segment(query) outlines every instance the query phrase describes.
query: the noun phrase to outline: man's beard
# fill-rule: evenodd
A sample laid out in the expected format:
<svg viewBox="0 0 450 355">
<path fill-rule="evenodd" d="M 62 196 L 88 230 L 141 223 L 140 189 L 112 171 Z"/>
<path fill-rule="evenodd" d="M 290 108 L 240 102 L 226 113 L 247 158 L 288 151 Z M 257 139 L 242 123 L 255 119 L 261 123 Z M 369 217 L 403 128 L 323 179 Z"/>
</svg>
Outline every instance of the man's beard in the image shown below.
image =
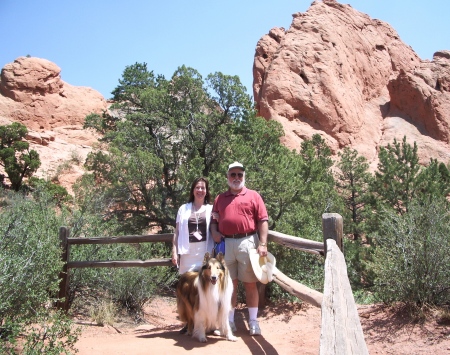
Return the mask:
<svg viewBox="0 0 450 355">
<path fill-rule="evenodd" d="M 245 185 L 245 180 L 244 178 L 240 181 L 235 181 L 231 182 L 227 179 L 228 186 L 233 189 L 236 190 L 241 190 Z"/>
</svg>

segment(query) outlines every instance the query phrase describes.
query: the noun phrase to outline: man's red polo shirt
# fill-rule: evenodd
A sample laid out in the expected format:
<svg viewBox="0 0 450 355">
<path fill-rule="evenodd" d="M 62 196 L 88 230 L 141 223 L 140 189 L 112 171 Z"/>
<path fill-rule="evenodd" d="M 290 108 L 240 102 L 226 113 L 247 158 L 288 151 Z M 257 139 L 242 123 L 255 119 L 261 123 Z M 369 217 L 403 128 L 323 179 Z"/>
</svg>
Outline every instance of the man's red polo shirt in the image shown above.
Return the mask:
<svg viewBox="0 0 450 355">
<path fill-rule="evenodd" d="M 240 234 L 252 232 L 258 230 L 258 222 L 268 220 L 268 214 L 264 203 L 260 195 L 255 191 L 245 187 L 236 195 L 232 194 L 229 190 L 217 196 L 214 202 L 213 208 L 213 212 L 218 212 L 219 218 L 218 231 L 224 235 Z M 211 223 L 217 223 L 217 221 L 212 218 Z"/>
</svg>

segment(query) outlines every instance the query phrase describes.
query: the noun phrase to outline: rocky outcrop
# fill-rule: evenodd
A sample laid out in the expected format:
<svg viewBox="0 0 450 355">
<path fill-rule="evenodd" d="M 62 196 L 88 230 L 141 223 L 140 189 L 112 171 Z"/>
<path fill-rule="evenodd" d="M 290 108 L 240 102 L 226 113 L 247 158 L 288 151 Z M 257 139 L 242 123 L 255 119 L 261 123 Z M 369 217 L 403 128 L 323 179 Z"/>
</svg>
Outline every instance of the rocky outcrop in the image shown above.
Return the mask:
<svg viewBox="0 0 450 355">
<path fill-rule="evenodd" d="M 32 130 L 51 130 L 56 127 L 72 125 L 82 125 L 86 116 L 91 113 L 100 113 L 107 108 L 107 102 L 99 92 L 87 87 L 76 87 L 62 81 L 60 76 L 61 70 L 57 65 L 45 59 L 29 57 L 21 57 L 8 64 L 2 69 L 0 87 L 0 113 L 6 118 L 22 123 Z"/>
<path fill-rule="evenodd" d="M 253 92 L 258 111 L 261 116 L 281 122 L 285 131 L 283 142 L 288 148 L 299 150 L 301 142 L 316 133 L 321 134 L 336 155 L 345 145 L 356 149 L 370 161 L 372 169 L 376 168 L 378 148 L 406 135 L 409 143 L 418 142 L 421 163 L 425 164 L 433 157 L 448 164 L 450 160 L 450 51 L 442 50 L 436 52 L 432 61 L 421 60 L 411 47 L 403 43 L 396 32 L 390 25 L 333 0 L 314 1 L 306 12 L 293 14 L 293 20 L 289 29 L 273 28 L 257 42 L 253 71 Z M 85 116 L 93 112 L 100 113 L 108 108 L 108 104 L 100 93 L 90 88 L 72 86 L 61 80 L 61 68 L 46 59 L 21 57 L 2 68 L 0 85 L 0 124 L 8 124 L 15 121 L 25 124 L 29 131 L 27 139 L 41 157 L 42 164 L 37 176 L 51 178 L 58 174 L 60 183 L 69 189 L 74 180 L 83 173 L 82 164 L 97 138 L 94 133 L 81 129 Z M 78 162 L 69 168 L 67 162 Z"/>
<path fill-rule="evenodd" d="M 426 134 L 437 140 L 450 144 L 450 51 L 440 51 L 435 53 L 432 62 L 424 61 L 419 68 L 411 72 L 400 71 L 399 75 L 388 83 L 388 88 L 390 96 L 390 112 L 406 115 L 410 120 Z"/>
<path fill-rule="evenodd" d="M 13 122 L 19 122 L 25 125 L 29 131 L 26 138 L 31 148 L 36 150 L 39 154 L 42 164 L 36 175 L 44 178 L 57 180 L 70 191 L 73 183 L 83 172 L 82 165 L 93 144 L 98 139 L 94 132 L 83 130 L 84 118 L 91 113 L 101 113 L 108 108 L 107 102 L 99 92 L 87 87 L 78 87 L 65 83 L 60 76 L 61 70 L 57 65 L 45 59 L 29 57 L 21 57 L 8 64 L 2 69 L 0 85 L 0 124 L 4 125 Z"/>
<path fill-rule="evenodd" d="M 293 149 L 299 149 L 301 141 L 317 133 L 321 134 L 335 153 L 347 145 L 356 149 L 376 166 L 379 146 L 391 143 L 394 137 L 401 140 L 405 134 L 410 142 L 417 141 L 422 164 L 428 162 L 431 156 L 447 162 L 450 158 L 449 123 L 449 60 L 447 51 L 437 52 L 432 62 L 421 60 L 410 46 L 403 43 L 394 29 L 387 23 L 372 18 L 348 6 L 333 0 L 313 1 L 307 12 L 294 14 L 290 29 L 274 28 L 257 42 L 253 70 L 253 92 L 259 114 L 266 119 L 275 119 L 283 124 L 285 131 L 284 144 Z"/>
</svg>

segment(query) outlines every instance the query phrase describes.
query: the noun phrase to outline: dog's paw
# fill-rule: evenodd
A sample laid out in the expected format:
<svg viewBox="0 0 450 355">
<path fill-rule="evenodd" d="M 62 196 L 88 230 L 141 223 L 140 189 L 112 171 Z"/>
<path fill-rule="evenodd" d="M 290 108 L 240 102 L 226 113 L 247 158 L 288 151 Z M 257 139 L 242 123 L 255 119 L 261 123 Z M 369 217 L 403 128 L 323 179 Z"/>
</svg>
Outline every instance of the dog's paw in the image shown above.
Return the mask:
<svg viewBox="0 0 450 355">
<path fill-rule="evenodd" d="M 238 339 L 237 337 L 231 334 L 227 336 L 227 340 L 230 341 L 237 341 Z"/>
<path fill-rule="evenodd" d="M 205 337 L 199 337 L 199 341 L 203 343 L 206 343 L 207 342 L 207 338 Z"/>
</svg>

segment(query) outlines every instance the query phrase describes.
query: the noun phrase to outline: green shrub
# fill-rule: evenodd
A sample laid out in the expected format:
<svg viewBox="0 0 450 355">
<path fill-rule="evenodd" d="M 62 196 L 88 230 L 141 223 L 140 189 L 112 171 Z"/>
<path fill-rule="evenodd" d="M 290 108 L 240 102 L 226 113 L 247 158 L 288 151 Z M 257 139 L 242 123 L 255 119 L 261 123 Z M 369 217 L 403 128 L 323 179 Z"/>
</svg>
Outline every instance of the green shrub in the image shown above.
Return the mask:
<svg viewBox="0 0 450 355">
<path fill-rule="evenodd" d="M 377 245 L 374 257 L 373 266 L 376 276 L 375 283 L 377 297 L 386 302 L 402 301 L 407 303 L 443 305 L 450 302 L 450 294 L 449 290 L 450 280 L 450 256 L 448 252 L 450 248 L 450 217 L 448 205 L 445 201 L 434 200 L 421 203 L 414 201 L 410 206 L 409 212 L 401 216 L 391 212 L 384 212 L 381 219 L 380 229 L 375 239 Z"/>
<path fill-rule="evenodd" d="M 28 185 L 33 189 L 39 192 L 34 194 L 34 198 L 36 198 L 43 193 L 46 198 L 51 198 L 57 206 L 61 206 L 70 200 L 70 196 L 68 192 L 64 187 L 54 183 L 50 181 L 35 177 L 31 177 L 28 181 Z"/>
<path fill-rule="evenodd" d="M 134 267 L 132 268 L 98 268 L 76 269 L 71 270 L 70 283 L 71 292 L 75 293 L 86 288 L 101 290 L 108 297 L 134 315 L 137 320 L 141 318 L 144 304 L 157 293 L 175 283 L 177 276 L 176 271 L 168 267 L 154 267 L 142 268 Z M 137 245 L 119 244 L 95 246 L 96 245 L 74 246 L 71 252 L 71 260 L 142 260 L 166 257 L 170 255 L 164 243 L 143 243 Z"/>
<path fill-rule="evenodd" d="M 59 288 L 59 272 L 62 268 L 61 253 L 59 246 L 58 231 L 63 219 L 63 214 L 57 214 L 55 206 L 45 193 L 40 195 L 37 200 L 30 196 L 25 197 L 19 193 L 10 193 L 0 189 L 0 198 L 2 202 L 0 214 L 0 353 L 14 354 L 19 335 L 25 338 L 24 353 L 28 354 L 41 353 L 52 354 L 61 353 L 66 346 L 68 350 L 77 338 L 76 331 L 71 330 L 71 321 L 59 312 L 53 312 L 51 308 L 56 301 Z"/>
<path fill-rule="evenodd" d="M 81 332 L 79 327 L 73 329 L 73 322 L 67 315 L 59 311 L 55 312 L 43 309 L 41 313 L 37 315 L 32 325 L 27 326 L 26 331 L 25 342 L 22 353 L 29 355 L 38 355 L 42 354 L 51 355 L 72 354 L 77 352 L 75 345 Z"/>
</svg>

